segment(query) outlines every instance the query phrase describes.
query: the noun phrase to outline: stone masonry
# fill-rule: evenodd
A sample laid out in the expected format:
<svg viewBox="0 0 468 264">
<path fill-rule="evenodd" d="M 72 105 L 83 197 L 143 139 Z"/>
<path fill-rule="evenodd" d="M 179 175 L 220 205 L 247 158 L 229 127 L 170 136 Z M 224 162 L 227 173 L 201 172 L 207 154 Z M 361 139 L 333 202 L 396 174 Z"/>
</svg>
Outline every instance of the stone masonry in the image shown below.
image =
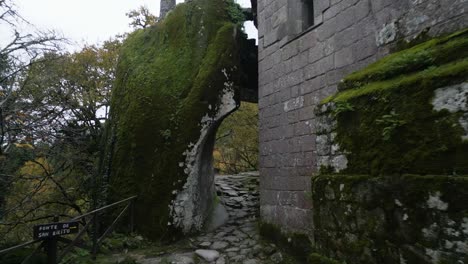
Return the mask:
<svg viewBox="0 0 468 264">
<path fill-rule="evenodd" d="M 161 0 L 160 5 L 160 19 L 163 19 L 167 14 L 169 12 L 174 9 L 176 5 L 176 1 L 174 0 Z"/>
<path fill-rule="evenodd" d="M 314 24 L 305 29 L 299 18 L 305 14 L 298 3 L 306 0 L 258 0 L 259 57 L 260 160 L 261 187 L 261 216 L 264 221 L 279 225 L 288 230 L 309 233 L 312 222 L 311 218 L 312 206 L 309 192 L 312 176 L 317 173 L 317 157 L 315 120 L 314 109 L 322 99 L 337 92 L 337 84 L 346 75 L 362 68 L 388 54 L 397 47 L 401 40 L 410 40 L 423 35 L 435 36 L 449 33 L 468 26 L 468 1 L 464 0 L 313 0 Z"/>
</svg>

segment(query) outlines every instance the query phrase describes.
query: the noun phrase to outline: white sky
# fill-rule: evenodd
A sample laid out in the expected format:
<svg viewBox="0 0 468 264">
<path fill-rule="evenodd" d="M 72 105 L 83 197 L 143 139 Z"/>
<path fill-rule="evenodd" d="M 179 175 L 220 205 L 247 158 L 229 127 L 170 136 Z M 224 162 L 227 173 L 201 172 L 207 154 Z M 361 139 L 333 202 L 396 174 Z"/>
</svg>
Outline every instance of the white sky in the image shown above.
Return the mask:
<svg viewBox="0 0 468 264">
<path fill-rule="evenodd" d="M 121 33 L 129 32 L 131 30 L 128 25 L 130 20 L 124 15 L 129 11 L 143 5 L 147 6 L 152 13 L 159 14 L 159 0 L 39 0 L 14 0 L 20 14 L 39 29 L 51 29 L 63 34 L 63 36 L 69 39 L 80 46 L 86 43 L 93 44 L 101 42 Z M 256 38 L 256 30 L 252 23 L 248 22 L 245 27 L 247 32 L 251 38 Z M 245 7 L 250 7 L 250 0 L 235 0 Z M 0 28 L 0 43 L 7 40 L 3 36 L 8 33 Z M 178 3 L 184 0 L 177 0 Z"/>
</svg>

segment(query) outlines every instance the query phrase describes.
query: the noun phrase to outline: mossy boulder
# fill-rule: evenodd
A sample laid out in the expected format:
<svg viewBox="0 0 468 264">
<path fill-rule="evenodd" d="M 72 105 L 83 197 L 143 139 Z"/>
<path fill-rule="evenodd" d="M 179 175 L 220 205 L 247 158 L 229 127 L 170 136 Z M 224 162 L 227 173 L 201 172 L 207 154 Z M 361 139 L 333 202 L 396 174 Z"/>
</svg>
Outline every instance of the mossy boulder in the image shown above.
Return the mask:
<svg viewBox="0 0 468 264">
<path fill-rule="evenodd" d="M 111 105 L 111 137 L 109 187 L 111 201 L 138 194 L 135 210 L 136 227 L 139 232 L 152 239 L 171 239 L 181 234 L 200 230 L 211 209 L 215 194 L 213 185 L 212 152 L 215 132 L 222 119 L 238 107 L 239 87 L 246 85 L 249 76 L 243 71 L 244 65 L 257 61 L 245 61 L 256 48 L 241 30 L 239 18 L 233 10 L 240 8 L 231 0 L 195 0 L 179 5 L 155 26 L 137 31 L 129 35 L 123 46 L 117 70 Z"/>
<path fill-rule="evenodd" d="M 341 165 L 340 172 L 348 174 L 390 175 L 413 174 L 436 174 L 447 175 L 468 173 L 468 51 L 468 30 L 462 30 L 451 35 L 433 39 L 410 48 L 390 55 L 360 71 L 347 76 L 340 84 L 340 92 L 324 100 L 318 110 L 318 116 L 324 117 L 330 124 L 330 119 L 337 121 L 335 126 L 324 134 L 330 133 L 331 142 L 321 139 L 331 145 L 333 149 L 340 156 L 330 157 L 327 152 L 322 159 L 337 160 L 336 164 Z"/>
</svg>

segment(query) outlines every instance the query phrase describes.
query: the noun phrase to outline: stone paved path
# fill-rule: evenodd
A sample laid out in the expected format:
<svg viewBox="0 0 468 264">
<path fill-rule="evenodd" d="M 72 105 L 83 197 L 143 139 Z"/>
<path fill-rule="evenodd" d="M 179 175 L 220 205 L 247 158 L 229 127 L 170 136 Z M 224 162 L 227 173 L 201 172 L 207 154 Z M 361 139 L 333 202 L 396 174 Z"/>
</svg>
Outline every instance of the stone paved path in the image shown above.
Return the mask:
<svg viewBox="0 0 468 264">
<path fill-rule="evenodd" d="M 189 238 L 190 250 L 185 249 L 166 254 L 155 258 L 150 258 L 142 256 L 135 256 L 138 263 L 145 264 L 169 263 L 176 264 L 206 263 L 215 264 L 232 264 L 237 263 L 244 264 L 281 263 L 283 259 L 283 255 L 276 249 L 274 245 L 261 242 L 257 229 L 257 222 L 259 214 L 259 194 L 258 190 L 259 180 L 258 173 L 245 173 L 240 175 L 218 176 L 215 179 L 216 187 L 218 195 L 225 206 L 229 214 L 229 220 L 226 224 L 211 232 L 207 233 L 203 233 L 195 237 Z M 198 256 L 197 261 L 195 252 L 201 250 L 205 258 Z"/>
<path fill-rule="evenodd" d="M 259 199 L 258 186 L 259 180 L 258 175 L 253 176 L 248 174 L 243 175 L 227 176 L 219 176 L 215 178 L 218 195 L 225 206 L 229 214 L 229 222 L 224 226 L 219 228 L 213 232 L 194 238 L 199 247 L 216 250 L 220 253 L 221 257 L 217 260 L 216 264 L 227 263 L 258 263 L 257 259 L 261 257 L 262 250 L 256 228 L 259 211 Z"/>
</svg>

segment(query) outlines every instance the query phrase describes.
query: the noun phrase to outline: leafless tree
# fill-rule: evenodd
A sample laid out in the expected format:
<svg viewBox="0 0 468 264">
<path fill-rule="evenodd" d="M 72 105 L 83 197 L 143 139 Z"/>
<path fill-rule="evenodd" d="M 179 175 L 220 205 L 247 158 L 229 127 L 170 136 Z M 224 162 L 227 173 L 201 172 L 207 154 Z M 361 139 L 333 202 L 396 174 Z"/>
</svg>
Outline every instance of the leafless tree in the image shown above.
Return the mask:
<svg viewBox="0 0 468 264">
<path fill-rule="evenodd" d="M 18 13 L 15 8 L 14 3 L 10 0 L 0 0 L 0 26 L 9 27 L 11 34 L 10 38 L 6 40 L 5 44 L 0 44 L 0 157 L 7 154 L 12 144 L 17 143 L 16 133 L 18 124 L 22 122 L 22 117 L 18 115 L 17 95 L 27 81 L 24 77 L 24 73 L 29 67 L 46 53 L 60 51 L 60 46 L 65 40 L 52 31 L 41 31 L 36 29 L 33 33 L 22 33 L 18 30 L 18 26 L 24 24 L 32 26 L 22 17 Z"/>
</svg>

